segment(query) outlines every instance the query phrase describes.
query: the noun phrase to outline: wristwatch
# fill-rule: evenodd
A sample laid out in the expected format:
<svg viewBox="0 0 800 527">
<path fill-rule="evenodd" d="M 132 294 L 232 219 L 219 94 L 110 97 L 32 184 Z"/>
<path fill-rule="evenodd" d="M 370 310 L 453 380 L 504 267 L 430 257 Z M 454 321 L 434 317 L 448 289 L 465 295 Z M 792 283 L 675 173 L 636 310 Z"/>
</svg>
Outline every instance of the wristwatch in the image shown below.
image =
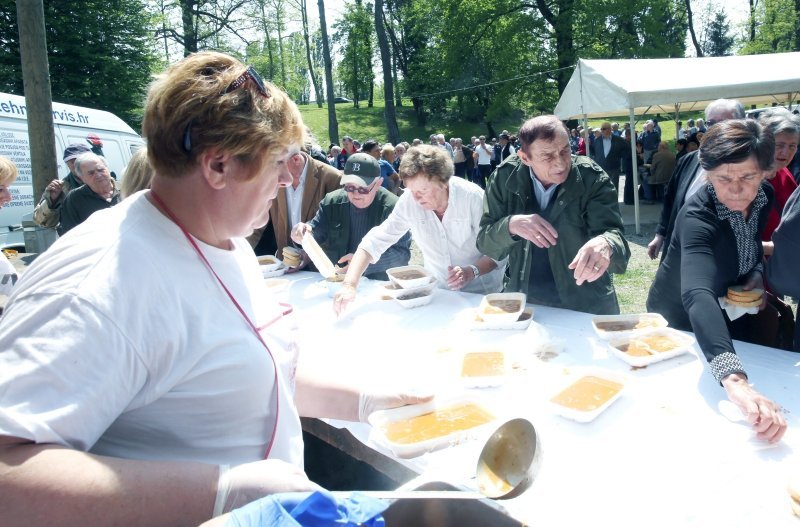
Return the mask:
<svg viewBox="0 0 800 527">
<path fill-rule="evenodd" d="M 479 268 L 475 265 L 469 265 L 472 271 L 474 276 L 473 278 L 475 278 L 479 277 L 481 273 L 480 272 Z"/>
</svg>

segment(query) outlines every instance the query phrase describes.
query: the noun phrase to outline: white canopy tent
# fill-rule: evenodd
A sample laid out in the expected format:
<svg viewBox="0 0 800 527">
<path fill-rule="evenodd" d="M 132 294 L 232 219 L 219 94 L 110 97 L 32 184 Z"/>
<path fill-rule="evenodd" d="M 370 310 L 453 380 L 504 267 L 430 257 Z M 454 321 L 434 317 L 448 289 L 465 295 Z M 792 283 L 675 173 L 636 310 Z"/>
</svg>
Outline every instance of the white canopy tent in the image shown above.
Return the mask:
<svg viewBox="0 0 800 527">
<path fill-rule="evenodd" d="M 673 114 L 676 121 L 681 110 L 686 111 L 702 110 L 710 102 L 719 98 L 737 99 L 745 105 L 781 103 L 792 106 L 800 94 L 800 52 L 775 54 L 722 57 L 659 59 L 588 60 L 580 59 L 554 111 L 555 115 L 562 119 L 629 115 L 631 130 L 635 130 L 635 115 L 658 113 Z M 638 192 L 634 192 L 636 233 L 640 232 Z M 638 188 L 638 174 L 634 172 L 634 188 Z M 635 160 L 635 143 L 631 142 L 632 155 Z"/>
</svg>

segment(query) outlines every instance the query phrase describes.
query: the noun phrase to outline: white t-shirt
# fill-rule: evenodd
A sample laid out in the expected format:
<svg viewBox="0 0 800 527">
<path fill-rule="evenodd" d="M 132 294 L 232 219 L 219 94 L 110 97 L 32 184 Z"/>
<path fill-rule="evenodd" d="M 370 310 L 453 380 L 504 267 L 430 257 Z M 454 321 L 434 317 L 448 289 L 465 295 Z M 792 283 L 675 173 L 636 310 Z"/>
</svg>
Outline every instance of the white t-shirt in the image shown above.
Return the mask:
<svg viewBox="0 0 800 527">
<path fill-rule="evenodd" d="M 485 143 L 482 145 L 480 144 L 476 145 L 475 150 L 478 155 L 478 165 L 490 165 L 493 157 L 493 149 L 491 145 Z"/>
<path fill-rule="evenodd" d="M 164 216 L 146 199 L 144 190 L 113 208 L 98 212 L 63 237 L 35 261 L 19 281 L 0 324 L 0 434 L 68 446 L 93 453 L 131 459 L 178 460 L 236 464 L 263 459 L 275 422 L 274 368 L 270 356 L 176 225 Z M 245 239 L 235 239 L 234 250 L 223 250 L 198 242 L 201 250 L 258 329 L 277 317 L 278 321 L 260 330 L 279 366 L 279 426 L 271 456 L 302 467 L 303 446 L 299 419 L 293 400 L 297 347 L 293 343 L 292 316 L 280 316 L 283 310 L 265 286 L 254 254 Z"/>
<path fill-rule="evenodd" d="M 17 271 L 8 260 L 4 254 L 0 250 L 0 294 L 7 295 L 11 294 L 11 290 L 17 280 Z"/>
<path fill-rule="evenodd" d="M 386 250 L 410 230 L 413 238 L 423 253 L 425 269 L 438 280 L 440 287 L 446 287 L 447 282 L 448 266 L 463 266 L 475 264 L 482 255 L 475 245 L 483 212 L 483 188 L 457 177 L 450 177 L 448 207 L 441 222 L 433 211 L 423 209 L 408 191 L 400 196 L 392 212 L 382 224 L 371 229 L 363 239 L 359 247 L 369 253 L 374 264 Z M 486 294 L 500 291 L 505 265 L 504 259 L 496 269 L 469 283 L 463 290 L 469 292 Z"/>
</svg>

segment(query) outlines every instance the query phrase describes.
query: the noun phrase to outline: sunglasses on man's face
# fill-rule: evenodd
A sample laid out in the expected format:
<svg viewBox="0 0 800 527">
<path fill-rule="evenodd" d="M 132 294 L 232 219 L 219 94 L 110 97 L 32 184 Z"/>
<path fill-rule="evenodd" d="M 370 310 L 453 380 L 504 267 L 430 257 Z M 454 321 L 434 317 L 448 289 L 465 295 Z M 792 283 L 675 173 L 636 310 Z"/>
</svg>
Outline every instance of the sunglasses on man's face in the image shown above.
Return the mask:
<svg viewBox="0 0 800 527">
<path fill-rule="evenodd" d="M 358 186 L 352 184 L 344 185 L 344 190 L 348 193 L 357 193 L 363 195 L 369 194 L 372 188 L 368 187 Z"/>
</svg>

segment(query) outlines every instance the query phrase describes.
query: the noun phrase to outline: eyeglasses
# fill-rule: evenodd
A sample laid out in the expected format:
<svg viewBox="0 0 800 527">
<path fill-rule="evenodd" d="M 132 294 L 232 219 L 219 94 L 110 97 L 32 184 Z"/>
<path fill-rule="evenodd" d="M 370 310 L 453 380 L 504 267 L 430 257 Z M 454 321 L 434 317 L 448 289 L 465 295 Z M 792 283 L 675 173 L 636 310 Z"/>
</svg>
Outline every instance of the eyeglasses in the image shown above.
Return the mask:
<svg viewBox="0 0 800 527">
<path fill-rule="evenodd" d="M 259 92 L 263 97 L 268 98 L 271 96 L 269 92 L 266 88 L 263 80 L 253 67 L 254 66 L 249 65 L 246 70 L 229 85 L 223 93 L 226 94 L 237 89 L 245 84 L 248 79 L 254 82 Z"/>
<path fill-rule="evenodd" d="M 363 195 L 369 194 L 371 190 L 369 187 L 357 186 L 352 184 L 348 184 L 343 187 L 346 193 L 357 193 Z"/>
<path fill-rule="evenodd" d="M 604 127 L 600 129 L 602 130 L 600 131 L 608 131 L 612 129 Z"/>
<path fill-rule="evenodd" d="M 719 122 L 718 120 L 709 119 L 705 121 L 705 124 L 707 128 L 708 128 Z"/>
<path fill-rule="evenodd" d="M 243 86 L 248 80 L 252 80 L 255 84 L 258 91 L 264 98 L 270 98 L 271 96 L 264 83 L 261 77 L 252 66 L 248 66 L 245 71 L 230 84 L 221 94 L 222 95 L 229 93 Z M 191 138 L 191 133 L 192 121 L 190 121 L 185 130 L 183 137 L 183 148 L 187 153 L 191 151 L 192 147 Z"/>
</svg>

